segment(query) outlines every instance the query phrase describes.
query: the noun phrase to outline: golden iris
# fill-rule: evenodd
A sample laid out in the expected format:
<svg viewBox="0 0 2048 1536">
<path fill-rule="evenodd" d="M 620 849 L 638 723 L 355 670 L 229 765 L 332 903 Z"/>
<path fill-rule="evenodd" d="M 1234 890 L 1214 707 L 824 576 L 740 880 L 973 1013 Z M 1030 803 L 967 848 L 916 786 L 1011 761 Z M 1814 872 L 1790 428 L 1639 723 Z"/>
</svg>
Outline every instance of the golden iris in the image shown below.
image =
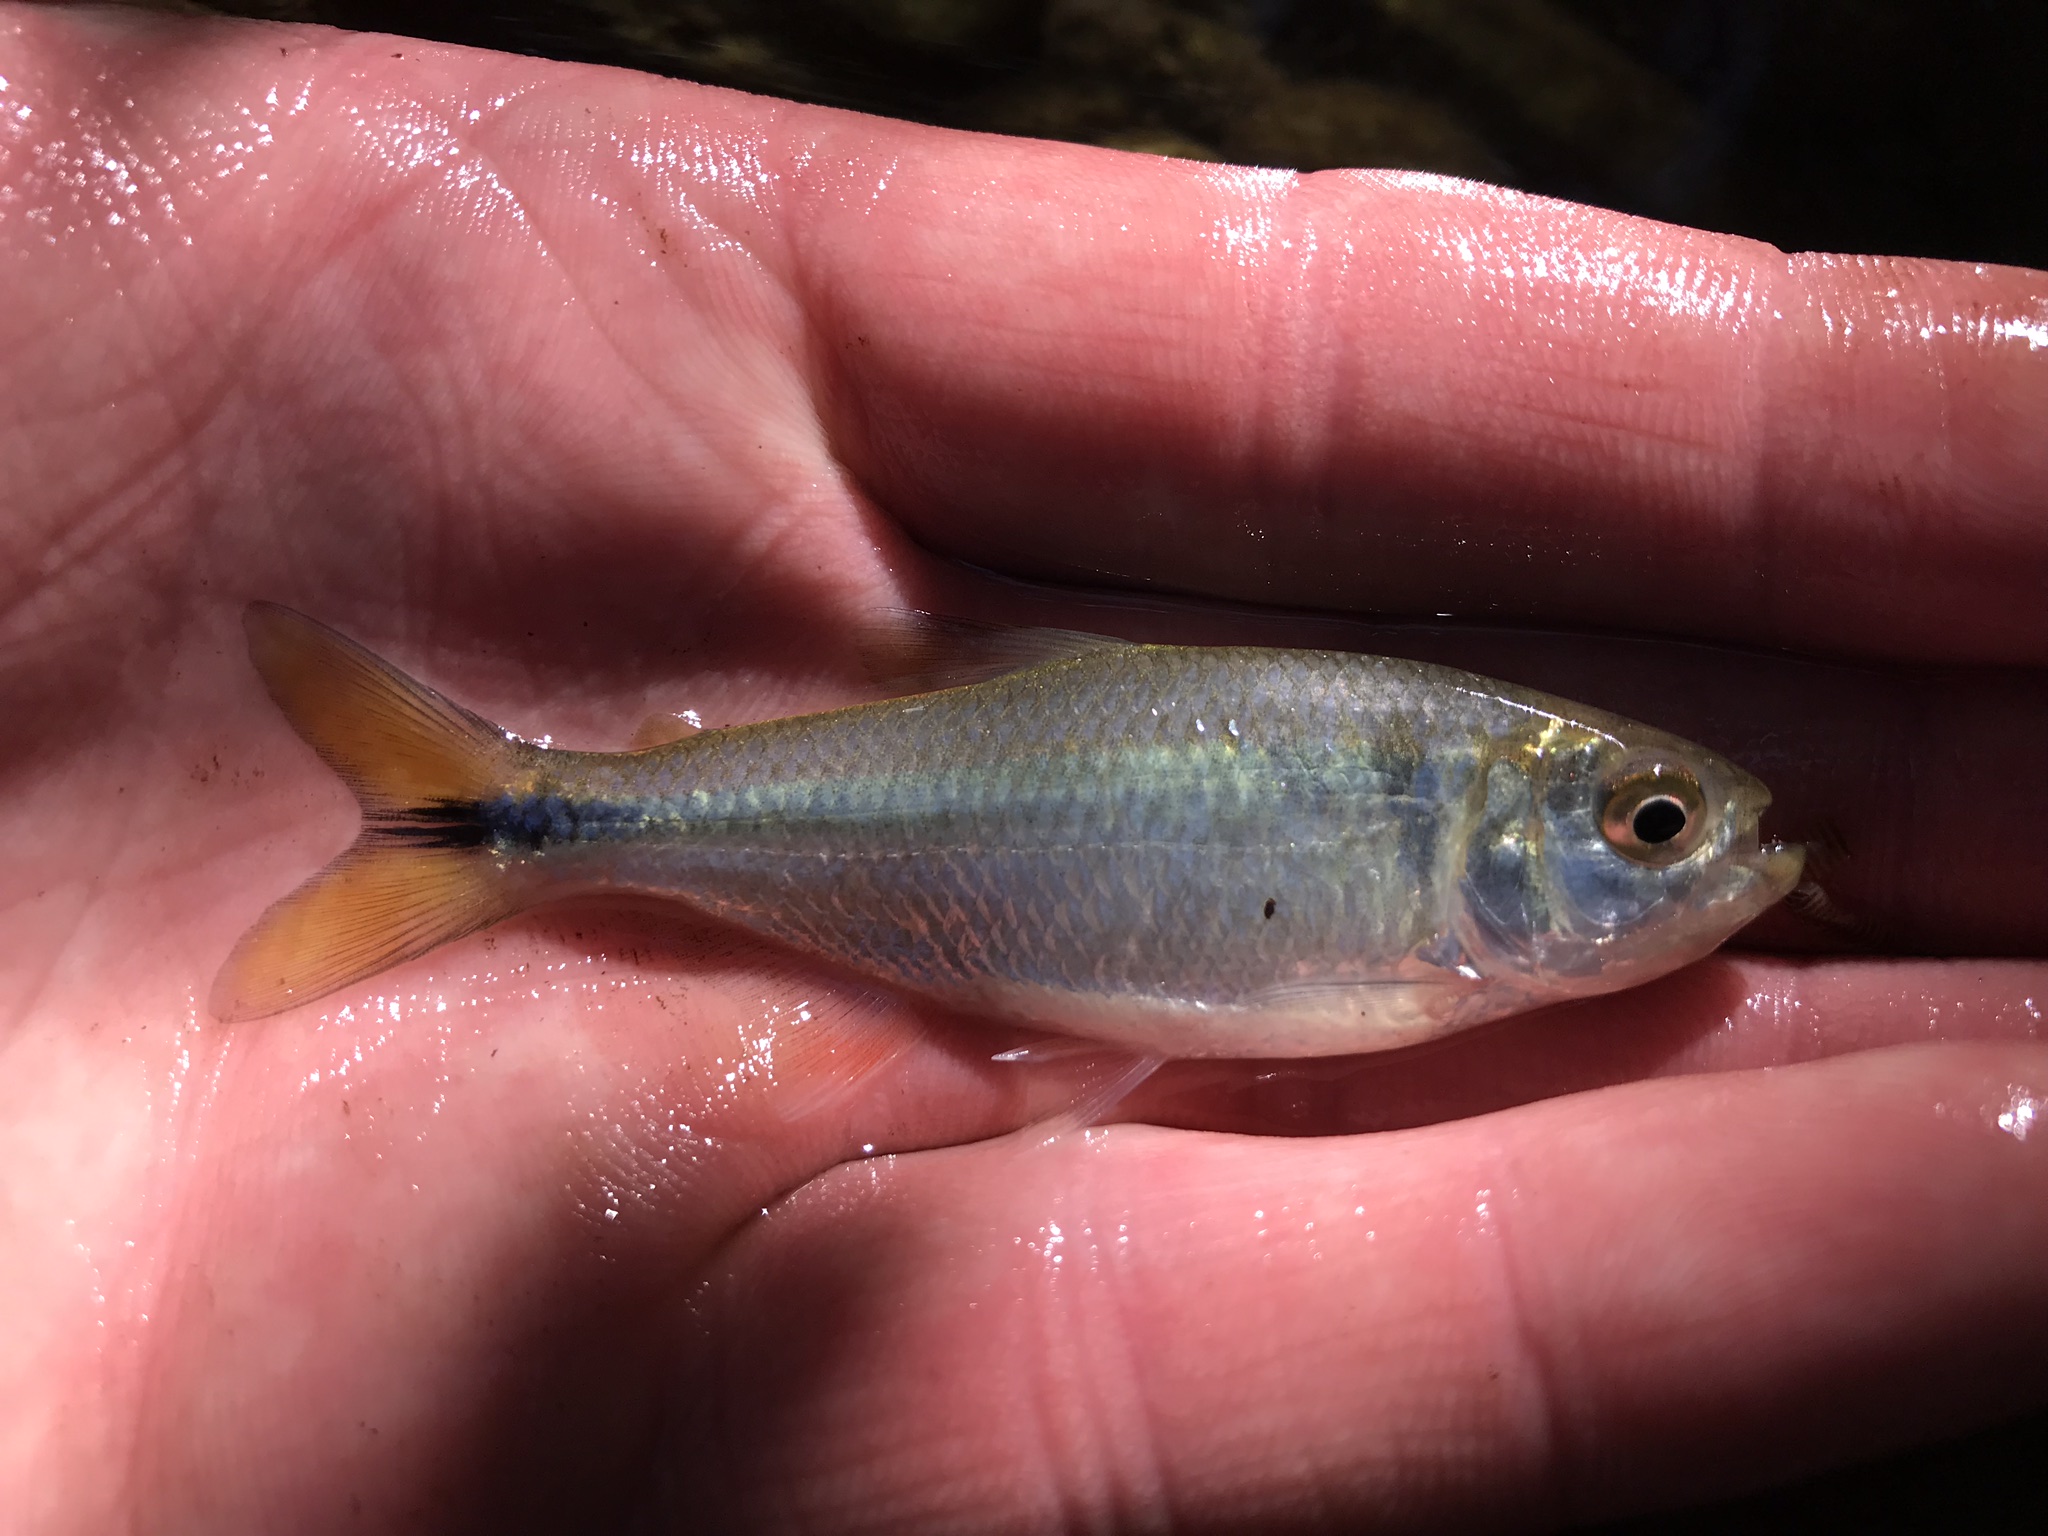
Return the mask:
<svg viewBox="0 0 2048 1536">
<path fill-rule="evenodd" d="M 1698 781 L 1686 770 L 1658 765 L 1623 776 L 1609 786 L 1602 818 L 1603 836 L 1616 851 L 1635 862 L 1655 866 L 1669 865 L 1683 859 L 1699 845 L 1706 823 L 1705 801 Z"/>
</svg>

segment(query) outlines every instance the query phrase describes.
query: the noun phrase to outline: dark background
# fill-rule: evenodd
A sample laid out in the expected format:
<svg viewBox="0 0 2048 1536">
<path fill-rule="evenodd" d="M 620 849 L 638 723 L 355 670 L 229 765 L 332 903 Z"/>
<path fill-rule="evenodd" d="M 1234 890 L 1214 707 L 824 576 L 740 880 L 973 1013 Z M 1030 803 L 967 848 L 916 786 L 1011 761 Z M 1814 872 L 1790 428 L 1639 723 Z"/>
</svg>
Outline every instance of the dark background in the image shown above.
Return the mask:
<svg viewBox="0 0 2048 1536">
<path fill-rule="evenodd" d="M 1196 0 L 498 0 L 438 7 L 387 0 L 156 0 L 163 7 L 310 21 L 628 67 L 938 124 L 1308 170 L 1337 165 L 1403 166 L 1464 175 L 1766 240 L 1785 248 L 1914 255 L 2048 267 L 2047 3 L 2042 0 Z M 1603 1528 L 1609 1536 L 2048 1529 L 2048 1412 L 1966 1439 L 1889 1458 L 1753 1498 Z"/>
</svg>

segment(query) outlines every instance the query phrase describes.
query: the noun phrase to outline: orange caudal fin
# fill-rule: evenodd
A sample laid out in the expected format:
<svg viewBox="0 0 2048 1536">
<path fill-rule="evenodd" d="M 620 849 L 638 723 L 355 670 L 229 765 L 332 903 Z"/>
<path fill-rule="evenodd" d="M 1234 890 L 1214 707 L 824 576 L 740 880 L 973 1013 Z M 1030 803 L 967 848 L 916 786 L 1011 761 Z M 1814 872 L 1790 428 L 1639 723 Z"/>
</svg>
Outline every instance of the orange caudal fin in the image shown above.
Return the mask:
<svg viewBox="0 0 2048 1536">
<path fill-rule="evenodd" d="M 211 1012 L 224 1023 L 265 1017 L 327 994 L 486 925 L 511 911 L 511 904 L 497 898 L 495 866 L 477 850 L 423 849 L 386 841 L 367 829 L 355 844 L 315 877 L 271 906 L 235 946 L 217 976 L 210 997 Z"/>
<path fill-rule="evenodd" d="M 364 827 L 356 842 L 324 870 L 270 907 L 236 945 L 217 975 L 209 1004 L 216 1018 L 229 1022 L 260 1018 L 323 995 L 497 920 L 516 904 L 489 849 L 479 807 L 514 784 L 535 750 L 411 679 L 339 634 L 287 608 L 257 603 L 245 615 L 251 657 L 270 692 L 292 725 L 354 792 L 363 809 Z"/>
</svg>

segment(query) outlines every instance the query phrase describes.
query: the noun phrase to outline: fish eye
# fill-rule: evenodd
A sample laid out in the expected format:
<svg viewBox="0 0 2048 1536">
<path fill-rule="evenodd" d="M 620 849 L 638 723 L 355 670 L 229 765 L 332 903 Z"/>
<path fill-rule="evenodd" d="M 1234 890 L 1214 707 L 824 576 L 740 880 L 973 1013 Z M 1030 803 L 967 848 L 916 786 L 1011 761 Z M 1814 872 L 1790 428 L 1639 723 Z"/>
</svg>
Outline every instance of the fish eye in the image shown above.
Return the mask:
<svg viewBox="0 0 2048 1536">
<path fill-rule="evenodd" d="M 1602 818 L 1602 834 L 1617 852 L 1636 863 L 1658 866 L 1679 862 L 1699 844 L 1705 821 L 1704 799 L 1696 779 L 1685 770 L 1660 766 L 1627 775 L 1609 786 Z"/>
</svg>

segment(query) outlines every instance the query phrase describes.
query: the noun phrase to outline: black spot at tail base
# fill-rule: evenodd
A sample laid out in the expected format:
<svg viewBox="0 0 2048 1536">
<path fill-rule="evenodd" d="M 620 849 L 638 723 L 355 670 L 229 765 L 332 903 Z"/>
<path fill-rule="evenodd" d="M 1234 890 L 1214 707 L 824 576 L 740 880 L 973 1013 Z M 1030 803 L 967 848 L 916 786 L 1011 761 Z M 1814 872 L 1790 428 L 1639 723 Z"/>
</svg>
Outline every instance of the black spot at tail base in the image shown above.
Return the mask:
<svg viewBox="0 0 2048 1536">
<path fill-rule="evenodd" d="M 416 846 L 455 849 L 486 846 L 537 851 L 552 845 L 595 840 L 629 832 L 643 823 L 646 815 L 640 807 L 600 801 L 579 801 L 550 792 L 518 795 L 502 794 L 482 802 L 436 802 L 377 820 L 378 834 Z"/>
</svg>

